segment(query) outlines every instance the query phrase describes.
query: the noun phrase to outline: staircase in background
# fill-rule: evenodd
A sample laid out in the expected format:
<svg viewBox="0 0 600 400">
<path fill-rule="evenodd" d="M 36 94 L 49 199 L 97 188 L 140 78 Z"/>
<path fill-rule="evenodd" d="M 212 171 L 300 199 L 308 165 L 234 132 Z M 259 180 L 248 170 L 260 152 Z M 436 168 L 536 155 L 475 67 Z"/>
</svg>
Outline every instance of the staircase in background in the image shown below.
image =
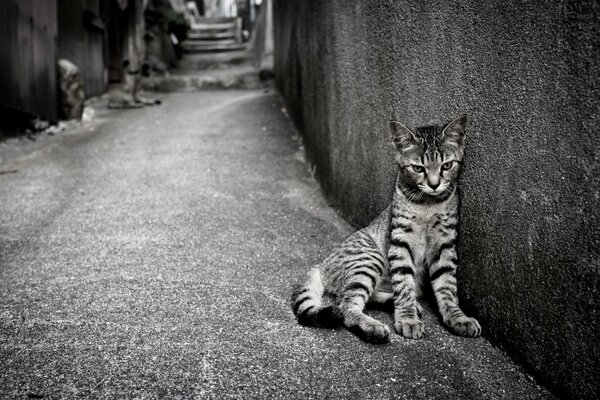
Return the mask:
<svg viewBox="0 0 600 400">
<path fill-rule="evenodd" d="M 163 76 L 150 77 L 144 80 L 144 89 L 159 92 L 190 92 L 202 90 L 229 89 L 249 89 L 268 88 L 272 87 L 272 57 L 269 58 L 270 62 L 265 64 L 264 59 L 267 38 L 266 29 L 266 10 L 264 6 L 260 10 L 250 38 L 245 38 L 242 32 L 242 19 L 234 17 L 216 18 L 207 18 L 195 15 L 187 39 L 181 43 L 184 54 L 179 63 L 178 68 Z"/>
<path fill-rule="evenodd" d="M 196 18 L 196 20 L 192 25 L 188 37 L 181 45 L 185 53 L 196 53 L 243 50 L 247 47 L 243 41 L 242 30 L 242 20 L 238 17 L 232 17 L 230 18 Z"/>
</svg>

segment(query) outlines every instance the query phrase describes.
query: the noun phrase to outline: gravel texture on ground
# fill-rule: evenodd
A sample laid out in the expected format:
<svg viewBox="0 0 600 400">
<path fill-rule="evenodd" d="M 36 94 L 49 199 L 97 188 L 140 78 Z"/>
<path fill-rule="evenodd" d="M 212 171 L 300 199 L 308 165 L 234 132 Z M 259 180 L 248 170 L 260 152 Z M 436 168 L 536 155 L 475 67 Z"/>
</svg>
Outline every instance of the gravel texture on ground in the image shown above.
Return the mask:
<svg viewBox="0 0 600 400">
<path fill-rule="evenodd" d="M 224 399 L 275 398 L 298 399 L 344 398 L 369 399 L 535 399 L 553 398 L 498 349 L 482 338 L 470 339 L 454 336 L 444 329 L 432 309 L 425 310 L 426 336 L 423 340 L 407 340 L 395 334 L 389 344 L 378 346 L 363 343 L 345 329 L 325 330 L 298 326 L 288 304 L 291 285 L 353 231 L 326 203 L 303 158 L 302 148 L 276 94 L 270 90 L 205 92 L 166 95 L 162 107 L 106 112 L 102 121 L 76 133 L 49 137 L 29 151 L 0 164 L 0 184 L 0 398 L 173 398 Z M 390 312 L 369 311 L 391 325 Z"/>
</svg>

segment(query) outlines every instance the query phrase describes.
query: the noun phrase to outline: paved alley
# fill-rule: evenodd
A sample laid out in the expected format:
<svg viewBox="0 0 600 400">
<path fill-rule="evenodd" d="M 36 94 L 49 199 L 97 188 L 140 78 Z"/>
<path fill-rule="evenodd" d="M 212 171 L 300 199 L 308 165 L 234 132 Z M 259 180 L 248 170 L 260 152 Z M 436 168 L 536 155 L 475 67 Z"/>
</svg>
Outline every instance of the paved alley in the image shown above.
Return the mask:
<svg viewBox="0 0 600 400">
<path fill-rule="evenodd" d="M 56 398 L 339 399 L 553 399 L 500 350 L 482 338 L 468 339 L 447 333 L 431 310 L 425 314 L 426 339 L 412 341 L 393 334 L 392 343 L 376 347 L 362 342 L 345 329 L 325 330 L 298 326 L 289 306 L 290 286 L 354 230 L 328 207 L 304 160 L 299 141 L 284 114 L 279 96 L 272 90 L 230 91 L 166 94 L 160 107 L 108 112 L 94 129 L 51 138 L 43 145 L 1 164 L 0 185 L 0 398 Z M 391 325 L 391 314 L 381 311 L 369 312 Z"/>
</svg>

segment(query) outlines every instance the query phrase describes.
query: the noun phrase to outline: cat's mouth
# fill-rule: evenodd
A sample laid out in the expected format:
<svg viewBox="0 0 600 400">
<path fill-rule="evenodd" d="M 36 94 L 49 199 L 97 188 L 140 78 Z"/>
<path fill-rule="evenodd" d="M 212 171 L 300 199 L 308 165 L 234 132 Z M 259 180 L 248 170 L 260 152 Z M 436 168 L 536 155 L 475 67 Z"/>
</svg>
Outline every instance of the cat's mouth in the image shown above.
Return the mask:
<svg viewBox="0 0 600 400">
<path fill-rule="evenodd" d="M 435 197 L 444 194 L 447 188 L 447 185 L 442 185 L 434 190 L 426 186 L 420 186 L 419 189 L 426 194 Z"/>
</svg>

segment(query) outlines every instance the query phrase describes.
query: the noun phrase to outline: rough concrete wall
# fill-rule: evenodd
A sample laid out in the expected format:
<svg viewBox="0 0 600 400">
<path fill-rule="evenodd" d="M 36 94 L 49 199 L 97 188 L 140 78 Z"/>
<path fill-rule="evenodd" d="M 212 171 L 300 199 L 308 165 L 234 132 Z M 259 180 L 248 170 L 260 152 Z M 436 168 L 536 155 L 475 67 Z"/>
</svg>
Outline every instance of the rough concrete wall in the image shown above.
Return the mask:
<svg viewBox="0 0 600 400">
<path fill-rule="evenodd" d="M 517 357 L 526 367 L 558 393 L 583 398 L 599 398 L 600 318 L 599 252 L 600 244 L 599 119 L 600 77 L 600 3 L 593 1 L 551 1 L 507 2 L 496 0 L 486 2 L 370 1 L 275 0 L 275 55 L 277 82 L 297 126 L 304 136 L 308 152 L 317 169 L 317 176 L 332 204 L 356 225 L 365 225 L 389 202 L 395 173 L 386 122 L 393 116 L 411 127 L 445 121 L 462 113 L 469 113 L 466 163 L 462 178 L 462 207 L 459 279 L 462 303 L 481 320 L 487 335 Z"/>
<path fill-rule="evenodd" d="M 53 0 L 41 2 L 30 0 L 6 0 L 0 6 L 0 105 L 4 105 L 23 112 L 39 116 L 55 122 L 58 118 L 57 69 L 56 43 L 57 31 L 57 1 Z"/>
</svg>

